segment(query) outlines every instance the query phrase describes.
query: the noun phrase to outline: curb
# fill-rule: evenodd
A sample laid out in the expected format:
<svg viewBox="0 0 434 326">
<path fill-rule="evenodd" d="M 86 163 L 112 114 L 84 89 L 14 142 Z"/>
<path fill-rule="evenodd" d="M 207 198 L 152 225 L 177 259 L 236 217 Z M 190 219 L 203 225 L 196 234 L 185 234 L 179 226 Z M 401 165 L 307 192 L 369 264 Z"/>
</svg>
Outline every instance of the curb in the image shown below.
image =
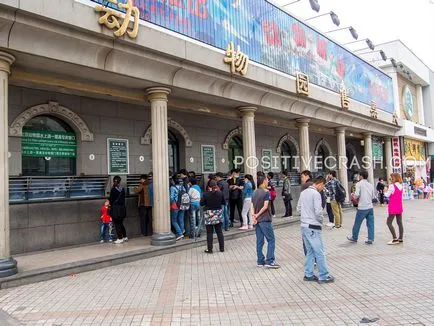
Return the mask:
<svg viewBox="0 0 434 326">
<path fill-rule="evenodd" d="M 139 260 L 176 252 L 196 247 L 200 244 L 206 244 L 206 236 L 196 240 L 184 240 L 174 245 L 163 247 L 154 247 L 111 255 L 65 264 L 18 273 L 18 274 L 0 279 L 0 290 L 53 279 L 99 269 L 116 265 L 133 262 Z M 255 234 L 255 229 L 246 231 L 238 231 L 230 232 L 225 234 L 225 240 L 232 240 Z M 297 218 L 294 219 L 281 221 L 272 224 L 275 229 L 285 227 L 296 223 L 300 220 Z"/>
</svg>

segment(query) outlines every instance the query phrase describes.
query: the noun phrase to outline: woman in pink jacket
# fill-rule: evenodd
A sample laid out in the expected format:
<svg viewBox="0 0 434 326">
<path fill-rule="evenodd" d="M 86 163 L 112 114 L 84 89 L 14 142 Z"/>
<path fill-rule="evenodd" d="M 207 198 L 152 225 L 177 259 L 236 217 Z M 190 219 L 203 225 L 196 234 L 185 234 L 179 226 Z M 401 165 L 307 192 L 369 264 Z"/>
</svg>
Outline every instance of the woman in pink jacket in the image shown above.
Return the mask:
<svg viewBox="0 0 434 326">
<path fill-rule="evenodd" d="M 403 226 L 402 222 L 403 204 L 403 189 L 402 178 L 400 174 L 396 173 L 392 173 L 390 176 L 390 184 L 385 195 L 385 196 L 389 198 L 388 209 L 388 213 L 387 224 L 392 235 L 392 240 L 388 242 L 388 245 L 393 245 L 398 244 L 403 242 Z M 399 236 L 397 239 L 395 230 L 392 224 L 395 217 L 398 225 L 399 231 Z"/>
</svg>

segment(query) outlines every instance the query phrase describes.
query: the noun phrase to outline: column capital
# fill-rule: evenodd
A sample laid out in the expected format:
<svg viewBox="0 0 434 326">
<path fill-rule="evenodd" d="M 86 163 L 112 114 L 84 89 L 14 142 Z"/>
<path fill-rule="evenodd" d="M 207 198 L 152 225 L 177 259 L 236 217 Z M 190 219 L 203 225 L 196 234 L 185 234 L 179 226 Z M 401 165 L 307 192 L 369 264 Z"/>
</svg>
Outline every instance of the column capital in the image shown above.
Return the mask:
<svg viewBox="0 0 434 326">
<path fill-rule="evenodd" d="M 167 101 L 168 99 L 168 95 L 171 93 L 171 89 L 166 87 L 152 87 L 146 89 L 147 99 L 149 101 L 160 100 Z"/>
<path fill-rule="evenodd" d="M 385 136 L 383 137 L 385 141 L 391 141 L 392 140 L 392 136 Z"/>
<path fill-rule="evenodd" d="M 335 131 L 336 135 L 338 133 L 345 133 L 345 132 L 347 129 L 347 127 L 341 126 L 342 127 L 337 127 L 336 126 Z"/>
<path fill-rule="evenodd" d="M 372 133 L 370 132 L 366 132 L 364 133 L 361 134 L 366 138 L 367 137 L 372 137 Z"/>
<path fill-rule="evenodd" d="M 299 118 L 301 119 L 296 119 L 296 126 L 299 127 L 304 127 L 302 126 L 306 127 L 308 126 L 311 120 L 312 119 L 306 118 Z"/>
<path fill-rule="evenodd" d="M 257 110 L 257 108 L 252 106 L 247 106 L 243 107 L 238 107 L 237 109 L 242 115 L 243 116 L 254 116 L 254 115 Z"/>
<path fill-rule="evenodd" d="M 0 51 L 0 71 L 4 71 L 10 74 L 10 67 L 15 61 L 15 57 L 12 55 L 8 53 Z"/>
</svg>

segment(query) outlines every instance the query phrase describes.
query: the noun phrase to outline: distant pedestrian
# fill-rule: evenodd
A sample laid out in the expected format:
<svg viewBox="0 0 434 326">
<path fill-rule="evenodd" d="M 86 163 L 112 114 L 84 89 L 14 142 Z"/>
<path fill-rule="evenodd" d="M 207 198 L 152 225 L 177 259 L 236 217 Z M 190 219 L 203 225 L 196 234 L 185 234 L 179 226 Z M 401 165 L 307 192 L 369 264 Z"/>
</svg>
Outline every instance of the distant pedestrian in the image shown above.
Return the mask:
<svg viewBox="0 0 434 326">
<path fill-rule="evenodd" d="M 291 184 L 289 176 L 289 172 L 285 169 L 282 173 L 284 177 L 283 182 L 282 192 L 282 196 L 284 203 L 285 208 L 285 212 L 283 217 L 292 217 L 292 206 L 291 202 L 293 199 L 291 191 Z"/>
<path fill-rule="evenodd" d="M 100 239 L 100 243 L 104 243 L 105 239 L 105 235 L 107 232 L 109 242 L 112 242 L 112 236 L 111 232 L 112 224 L 112 219 L 110 215 L 109 214 L 110 204 L 109 199 L 105 200 L 104 204 L 101 209 L 101 218 L 100 216 L 101 222 Z"/>
<path fill-rule="evenodd" d="M 216 232 L 219 244 L 219 248 L 221 252 L 224 252 L 224 238 L 222 230 L 222 219 L 223 221 L 222 205 L 225 204 L 224 196 L 217 185 L 217 183 L 215 180 L 211 180 L 208 185 L 208 189 L 204 194 L 201 200 L 201 205 L 204 206 L 204 219 L 207 235 L 207 248 L 204 252 L 209 254 L 213 253 L 213 233 L 215 229 L 215 233 Z"/>
<path fill-rule="evenodd" d="M 190 210 L 190 238 L 194 238 L 200 236 L 201 232 L 201 225 L 202 227 L 201 221 L 202 221 L 200 208 L 201 192 L 202 192 L 200 188 L 197 184 L 197 179 L 194 177 L 190 177 L 189 186 L 189 191 L 188 193 L 191 201 Z"/>
<path fill-rule="evenodd" d="M 403 189 L 402 178 L 400 174 L 396 173 L 391 173 L 389 183 L 390 184 L 385 195 L 385 196 L 389 198 L 388 209 L 388 213 L 387 224 L 392 235 L 392 240 L 388 242 L 388 245 L 393 245 L 398 244 L 403 242 L 403 225 L 402 221 L 403 205 Z M 398 225 L 399 231 L 399 237 L 396 236 L 396 233 L 392 223 L 395 218 Z"/>
<path fill-rule="evenodd" d="M 175 178 L 175 183 L 170 189 L 170 202 L 171 222 L 172 226 L 175 231 L 176 241 L 184 238 L 185 229 L 184 228 L 184 220 L 185 212 L 190 209 L 190 198 L 188 194 L 188 191 L 184 185 L 184 181 L 181 175 L 179 173 Z"/>
<path fill-rule="evenodd" d="M 327 183 L 326 185 L 328 193 L 330 197 L 330 202 L 332 209 L 334 218 L 335 228 L 339 228 L 342 227 L 343 217 L 342 206 L 340 205 L 344 202 L 345 198 L 345 193 L 343 193 L 343 187 L 340 183 L 336 176 L 336 171 L 332 170 L 334 171 L 330 171 L 327 177 Z"/>
<path fill-rule="evenodd" d="M 378 193 L 378 198 L 381 206 L 384 206 L 384 193 L 385 187 L 384 182 L 382 178 L 380 178 L 379 177 L 378 182 L 376 186 L 376 189 Z"/>
<path fill-rule="evenodd" d="M 303 242 L 306 247 L 306 256 L 304 276 L 304 281 L 316 281 L 319 283 L 329 283 L 334 281 L 334 277 L 329 274 L 325 257 L 322 233 L 322 225 L 323 213 L 322 200 L 320 192 L 324 189 L 326 182 L 325 178 L 320 176 L 315 179 L 314 183 L 305 190 L 301 192 L 297 207 L 297 211 L 300 215 L 301 231 Z M 319 276 L 314 275 L 314 263 L 317 263 Z"/>
<path fill-rule="evenodd" d="M 267 191 L 268 183 L 268 178 L 264 176 L 257 176 L 258 187 L 253 194 L 251 205 L 251 211 L 250 211 L 253 222 L 256 226 L 257 267 L 264 267 L 275 269 L 280 268 L 280 265 L 276 264 L 275 259 L 275 237 L 272 222 L 272 217 L 269 210 L 270 196 L 268 189 Z M 266 258 L 265 258 L 262 250 L 264 245 L 264 237 L 267 241 L 268 245 Z"/>
<path fill-rule="evenodd" d="M 253 191 L 255 190 L 255 186 L 253 178 L 253 176 L 249 174 L 246 174 L 244 178 L 244 185 L 242 186 L 243 194 L 243 202 L 242 217 L 243 223 L 239 230 L 244 230 L 253 229 L 253 221 L 250 215 L 250 209 Z"/>
<path fill-rule="evenodd" d="M 229 208 L 230 214 L 230 227 L 232 227 L 234 223 L 235 219 L 235 211 L 237 211 L 241 226 L 243 225 L 242 216 L 242 205 L 243 207 L 242 198 L 242 190 L 243 182 L 240 176 L 240 170 L 235 168 L 231 170 L 231 175 L 227 181 L 229 185 L 229 202 L 230 210 Z"/>
<path fill-rule="evenodd" d="M 229 186 L 228 182 L 224 179 L 224 176 L 222 172 L 218 172 L 217 174 L 216 172 L 216 178 L 217 184 L 222 192 L 224 196 L 225 201 L 225 205 L 222 205 L 223 215 L 223 223 L 222 227 L 223 227 L 225 231 L 229 231 L 229 227 L 230 223 L 229 216 Z"/>
<path fill-rule="evenodd" d="M 356 185 L 356 189 L 355 191 L 354 198 L 359 199 L 358 204 L 357 211 L 352 231 L 352 235 L 347 237 L 348 240 L 352 242 L 357 242 L 361 225 L 365 218 L 368 232 L 368 240 L 365 241 L 365 244 L 373 244 L 374 238 L 374 217 L 373 202 L 377 200 L 375 192 L 374 186 L 368 182 L 368 171 L 361 171 L 359 175 L 359 181 Z"/>
<path fill-rule="evenodd" d="M 275 181 L 273 180 L 274 176 L 274 173 L 270 171 L 270 172 L 267 173 L 268 183 L 268 188 L 270 195 L 270 207 L 271 213 L 273 218 L 275 218 L 275 213 L 276 215 L 275 209 L 274 202 L 277 196 L 277 193 Z"/>
<path fill-rule="evenodd" d="M 116 244 L 120 244 L 128 240 L 125 227 L 123 222 L 126 216 L 126 210 L 125 199 L 126 195 L 125 190 L 121 185 L 121 177 L 116 175 L 113 179 L 113 186 L 111 190 L 109 200 L 111 208 L 111 215 L 116 232 L 117 236 L 117 240 L 113 242 Z"/>
<path fill-rule="evenodd" d="M 141 235 L 146 236 L 152 235 L 152 217 L 153 195 L 153 190 L 152 175 L 151 173 L 148 175 L 145 174 L 140 176 L 139 186 L 135 187 L 134 191 L 138 196 L 138 206 L 140 223 Z"/>
</svg>

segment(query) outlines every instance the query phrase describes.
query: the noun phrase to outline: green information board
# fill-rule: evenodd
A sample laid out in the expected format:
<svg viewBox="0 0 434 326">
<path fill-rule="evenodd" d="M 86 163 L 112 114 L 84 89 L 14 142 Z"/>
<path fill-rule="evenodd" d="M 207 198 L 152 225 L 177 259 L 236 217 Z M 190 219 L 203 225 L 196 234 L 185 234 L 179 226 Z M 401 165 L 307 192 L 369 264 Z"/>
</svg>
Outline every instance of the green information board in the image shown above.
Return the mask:
<svg viewBox="0 0 434 326">
<path fill-rule="evenodd" d="M 202 173 L 216 173 L 215 154 L 215 149 L 214 145 L 201 145 L 202 168 Z"/>
<path fill-rule="evenodd" d="M 108 138 L 107 141 L 108 168 L 108 174 L 129 174 L 129 147 L 128 140 L 124 139 L 118 139 Z"/>
<path fill-rule="evenodd" d="M 381 161 L 383 158 L 383 144 L 380 142 L 373 142 L 372 147 L 373 160 L 376 161 Z"/>
<path fill-rule="evenodd" d="M 49 131 L 45 131 L 23 130 L 21 141 L 21 150 L 23 156 L 38 157 L 53 157 L 72 158 L 76 157 L 76 137 L 74 133 L 57 132 Z"/>
</svg>

